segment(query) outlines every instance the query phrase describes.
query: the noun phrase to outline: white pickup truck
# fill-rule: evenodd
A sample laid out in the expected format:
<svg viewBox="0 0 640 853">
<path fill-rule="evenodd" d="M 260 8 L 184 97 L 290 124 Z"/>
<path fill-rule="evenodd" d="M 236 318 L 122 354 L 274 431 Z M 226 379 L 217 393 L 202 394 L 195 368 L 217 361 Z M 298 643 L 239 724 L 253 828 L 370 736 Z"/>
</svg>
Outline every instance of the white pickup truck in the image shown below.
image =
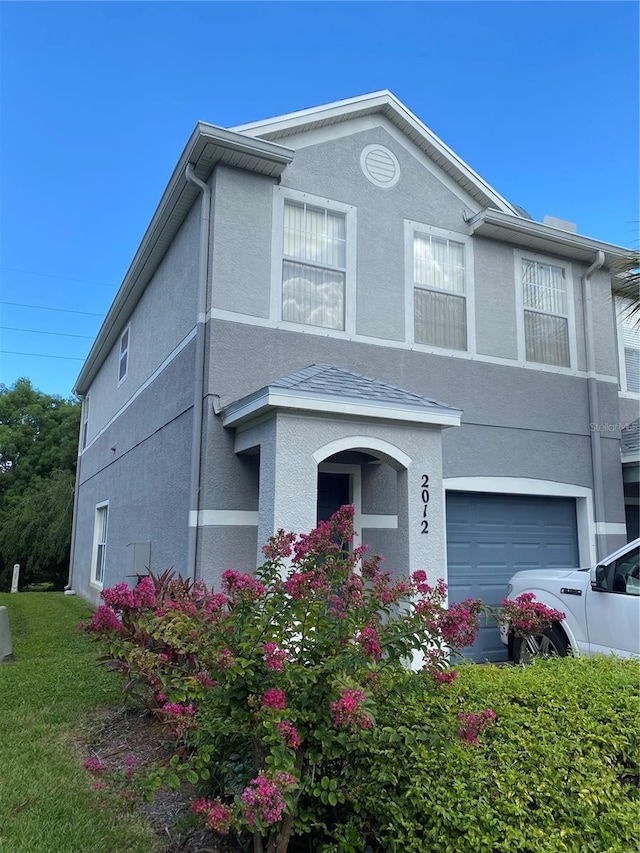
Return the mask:
<svg viewBox="0 0 640 853">
<path fill-rule="evenodd" d="M 508 647 L 510 661 L 525 662 L 535 655 L 565 655 L 569 654 L 590 655 L 601 653 L 628 657 L 640 655 L 640 576 L 639 561 L 640 539 L 636 539 L 598 563 L 595 567 L 582 569 L 543 569 L 518 572 L 511 578 L 508 589 L 508 599 L 516 599 L 521 593 L 533 593 L 538 601 L 565 613 L 565 619 L 559 624 L 544 630 L 542 634 L 525 639 L 515 636 L 506 629 L 501 630 L 501 639 Z"/>
</svg>

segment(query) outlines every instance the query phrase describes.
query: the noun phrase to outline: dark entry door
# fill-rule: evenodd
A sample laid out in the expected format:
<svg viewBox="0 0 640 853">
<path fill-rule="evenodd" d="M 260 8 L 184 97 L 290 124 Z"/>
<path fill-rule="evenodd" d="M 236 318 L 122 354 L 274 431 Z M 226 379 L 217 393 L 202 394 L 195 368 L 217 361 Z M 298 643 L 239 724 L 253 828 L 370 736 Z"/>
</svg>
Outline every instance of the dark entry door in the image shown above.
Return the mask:
<svg viewBox="0 0 640 853">
<path fill-rule="evenodd" d="M 317 522 L 327 520 L 343 505 L 350 503 L 350 475 L 346 473 L 318 472 Z"/>
</svg>

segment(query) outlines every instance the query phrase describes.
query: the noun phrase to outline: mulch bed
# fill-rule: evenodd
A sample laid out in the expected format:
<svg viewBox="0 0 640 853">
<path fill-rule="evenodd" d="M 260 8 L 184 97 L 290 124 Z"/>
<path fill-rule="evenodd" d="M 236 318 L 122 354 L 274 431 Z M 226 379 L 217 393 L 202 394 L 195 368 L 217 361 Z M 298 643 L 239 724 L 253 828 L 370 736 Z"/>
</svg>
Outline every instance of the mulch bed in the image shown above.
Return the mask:
<svg viewBox="0 0 640 853">
<path fill-rule="evenodd" d="M 109 778 L 112 773 L 121 773 L 127 770 L 126 759 L 133 755 L 136 760 L 136 770 L 148 768 L 155 763 L 169 758 L 172 753 L 166 743 L 166 733 L 161 722 L 148 713 L 133 708 L 121 707 L 95 718 L 89 742 L 82 745 L 84 759 L 94 755 L 106 768 L 105 777 Z M 160 840 L 162 853 L 238 853 L 242 850 L 240 846 L 209 831 L 189 819 L 191 802 L 196 796 L 195 789 L 189 783 L 184 783 L 176 792 L 163 785 L 151 803 L 135 801 L 135 806 L 143 817 L 150 822 Z"/>
</svg>

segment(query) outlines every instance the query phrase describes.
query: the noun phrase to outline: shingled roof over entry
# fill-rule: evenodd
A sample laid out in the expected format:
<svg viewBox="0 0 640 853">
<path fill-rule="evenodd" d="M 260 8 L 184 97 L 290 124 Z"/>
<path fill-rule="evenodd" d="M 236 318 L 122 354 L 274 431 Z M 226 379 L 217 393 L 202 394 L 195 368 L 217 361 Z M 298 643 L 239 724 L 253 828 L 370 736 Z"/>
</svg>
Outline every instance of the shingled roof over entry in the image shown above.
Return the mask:
<svg viewBox="0 0 640 853">
<path fill-rule="evenodd" d="M 227 406 L 223 411 L 224 426 L 234 426 L 263 414 L 269 410 L 295 410 L 331 414 L 405 421 L 446 426 L 460 425 L 461 412 L 451 406 L 380 381 L 326 364 L 315 364 L 280 378 L 246 397 Z"/>
</svg>

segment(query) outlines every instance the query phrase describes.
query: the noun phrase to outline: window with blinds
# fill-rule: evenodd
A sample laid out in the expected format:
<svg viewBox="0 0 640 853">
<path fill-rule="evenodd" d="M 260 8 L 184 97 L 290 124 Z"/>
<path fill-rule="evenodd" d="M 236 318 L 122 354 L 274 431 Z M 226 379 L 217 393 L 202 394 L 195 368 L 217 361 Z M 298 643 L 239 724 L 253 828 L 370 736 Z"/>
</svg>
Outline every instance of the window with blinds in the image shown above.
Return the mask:
<svg viewBox="0 0 640 853">
<path fill-rule="evenodd" d="M 460 350 L 467 350 L 465 275 L 465 263 L 464 244 L 426 234 L 415 233 L 413 241 L 414 297 L 414 334 L 416 342 L 436 346 Z"/>
<path fill-rule="evenodd" d="M 92 581 L 97 584 L 103 585 L 106 554 L 108 519 L 108 503 L 103 503 L 96 506 L 94 529 L 94 543 L 92 573 Z"/>
<path fill-rule="evenodd" d="M 284 205 L 284 223 L 282 285 L 282 320 L 340 330 L 345 329 L 346 237 L 346 214 L 287 200 Z"/>
<path fill-rule="evenodd" d="M 618 299 L 617 308 L 619 334 L 621 339 L 624 368 L 624 374 L 621 378 L 621 386 L 627 391 L 640 392 L 640 316 L 631 314 L 631 304 Z"/>
<path fill-rule="evenodd" d="M 526 360 L 529 361 L 561 366 L 570 366 L 569 340 L 568 303 L 566 272 L 562 267 L 522 258 L 522 275 Z"/>
</svg>

